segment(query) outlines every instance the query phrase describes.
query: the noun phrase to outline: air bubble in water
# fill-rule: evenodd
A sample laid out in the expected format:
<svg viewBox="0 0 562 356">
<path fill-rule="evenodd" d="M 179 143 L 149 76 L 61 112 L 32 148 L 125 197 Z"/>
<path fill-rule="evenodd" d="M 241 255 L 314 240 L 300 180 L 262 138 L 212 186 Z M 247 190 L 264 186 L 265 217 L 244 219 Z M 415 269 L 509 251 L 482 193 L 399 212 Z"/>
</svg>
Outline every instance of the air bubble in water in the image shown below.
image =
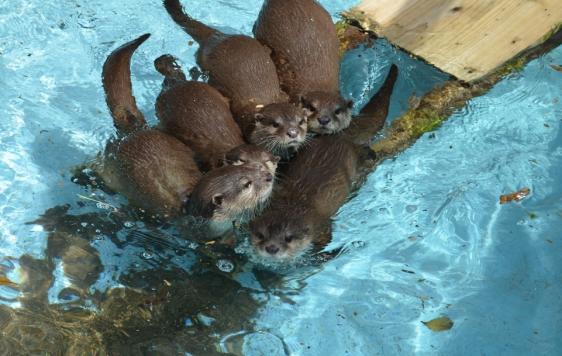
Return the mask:
<svg viewBox="0 0 562 356">
<path fill-rule="evenodd" d="M 88 223 L 86 222 L 82 222 L 81 225 L 83 227 L 87 227 L 88 225 Z"/>
<path fill-rule="evenodd" d="M 231 261 L 224 259 L 222 259 L 217 261 L 216 265 L 221 271 L 226 272 L 228 273 L 233 271 L 234 269 L 234 265 Z"/>
<path fill-rule="evenodd" d="M 141 254 L 142 258 L 149 260 L 148 259 L 154 258 L 153 257 L 153 256 L 152 252 L 148 251 L 145 251 Z"/>
<path fill-rule="evenodd" d="M 134 227 L 135 224 L 133 223 L 135 222 L 127 221 L 124 224 L 124 225 L 126 228 L 130 228 Z"/>
<path fill-rule="evenodd" d="M 110 206 L 108 204 L 99 202 L 96 205 L 96 207 L 100 209 L 104 209 L 106 210 L 110 209 Z"/>
<path fill-rule="evenodd" d="M 352 247 L 356 249 L 362 248 L 365 247 L 366 243 L 363 241 L 353 241 L 352 243 Z"/>
</svg>

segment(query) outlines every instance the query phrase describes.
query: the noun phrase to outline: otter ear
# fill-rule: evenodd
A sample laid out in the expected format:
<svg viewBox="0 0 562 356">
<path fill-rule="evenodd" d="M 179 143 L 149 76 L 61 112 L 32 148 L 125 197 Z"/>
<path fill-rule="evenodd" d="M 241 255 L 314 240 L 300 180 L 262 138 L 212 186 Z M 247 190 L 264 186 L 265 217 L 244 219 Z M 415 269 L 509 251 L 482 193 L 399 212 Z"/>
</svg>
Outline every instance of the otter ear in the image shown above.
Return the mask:
<svg viewBox="0 0 562 356">
<path fill-rule="evenodd" d="M 316 107 L 302 95 L 298 95 L 298 103 L 299 107 L 303 110 L 304 115 L 308 118 L 309 117 L 316 111 Z"/>
<path fill-rule="evenodd" d="M 281 159 L 281 157 L 279 156 L 274 156 L 273 161 L 274 163 L 278 163 Z"/>
<path fill-rule="evenodd" d="M 310 118 L 314 113 L 315 112 L 306 107 L 303 107 L 302 109 L 303 115 L 304 115 L 306 119 Z"/>
<path fill-rule="evenodd" d="M 216 206 L 220 207 L 222 205 L 223 201 L 223 195 L 221 194 L 217 194 L 212 197 L 212 203 Z"/>
<path fill-rule="evenodd" d="M 216 159 L 215 167 L 211 167 L 214 168 L 219 168 L 227 165 L 227 160 L 225 156 L 226 155 L 223 155 Z"/>
<path fill-rule="evenodd" d="M 353 100 L 348 100 L 346 104 L 348 109 L 352 109 L 354 104 Z"/>
<path fill-rule="evenodd" d="M 255 122 L 260 122 L 265 119 L 265 116 L 262 114 L 258 112 L 259 113 L 255 113 L 254 116 Z"/>
</svg>

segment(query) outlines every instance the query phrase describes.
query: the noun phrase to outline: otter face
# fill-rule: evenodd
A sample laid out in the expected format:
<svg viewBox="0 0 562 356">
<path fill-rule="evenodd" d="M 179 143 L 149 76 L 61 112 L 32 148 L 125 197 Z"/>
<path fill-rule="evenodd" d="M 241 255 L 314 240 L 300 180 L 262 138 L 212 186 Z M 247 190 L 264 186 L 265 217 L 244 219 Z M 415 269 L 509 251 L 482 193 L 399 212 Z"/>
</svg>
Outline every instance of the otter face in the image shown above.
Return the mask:
<svg viewBox="0 0 562 356">
<path fill-rule="evenodd" d="M 250 136 L 251 143 L 262 146 L 274 153 L 282 153 L 290 149 L 297 149 L 305 142 L 307 130 L 307 119 L 305 111 L 289 103 L 276 103 L 265 106 L 255 116 L 255 127 Z"/>
<path fill-rule="evenodd" d="M 188 203 L 187 211 L 191 214 L 215 221 L 225 221 L 232 220 L 253 214 L 260 205 L 267 201 L 271 194 L 273 186 L 274 176 L 259 164 L 254 163 L 238 166 L 226 166 L 212 170 L 201 179 L 194 189 Z"/>
<path fill-rule="evenodd" d="M 349 100 L 344 100 L 338 93 L 316 92 L 311 92 L 301 98 L 301 106 L 309 112 L 308 125 L 309 131 L 320 134 L 333 134 L 341 131 L 345 129 L 351 124 L 353 101 Z"/>
<path fill-rule="evenodd" d="M 254 163 L 262 165 L 264 169 L 273 175 L 275 175 L 280 157 L 274 155 L 265 149 L 255 145 L 244 144 L 233 149 L 226 153 L 223 160 L 223 164 L 237 166 Z"/>
<path fill-rule="evenodd" d="M 311 227 L 301 219 L 292 219 L 286 220 L 287 216 L 276 216 L 276 214 L 265 214 L 258 219 L 252 222 L 250 226 L 251 234 L 251 244 L 260 256 L 278 260 L 284 260 L 298 257 L 311 247 L 314 234 Z"/>
</svg>

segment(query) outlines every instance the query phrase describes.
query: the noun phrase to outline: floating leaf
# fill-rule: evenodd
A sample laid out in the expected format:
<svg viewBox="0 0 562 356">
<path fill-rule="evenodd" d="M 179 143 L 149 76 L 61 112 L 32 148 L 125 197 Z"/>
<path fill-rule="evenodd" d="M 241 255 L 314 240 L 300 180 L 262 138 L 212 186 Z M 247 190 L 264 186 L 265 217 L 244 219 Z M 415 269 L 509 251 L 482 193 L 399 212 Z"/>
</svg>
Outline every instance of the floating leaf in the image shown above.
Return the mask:
<svg viewBox="0 0 562 356">
<path fill-rule="evenodd" d="M 0 275 L 0 286 L 16 286 L 16 284 L 8 279 L 7 277 L 3 276 Z"/>
<path fill-rule="evenodd" d="M 444 316 L 432 320 L 427 322 L 421 321 L 423 324 L 431 330 L 435 332 L 445 331 L 450 329 L 453 327 L 454 323 L 451 319 L 445 316 Z"/>
<path fill-rule="evenodd" d="M 527 197 L 530 193 L 530 189 L 528 188 L 524 188 L 514 193 L 513 193 L 502 195 L 500 197 L 500 204 L 505 204 L 509 202 L 515 201 L 517 202 Z"/>
<path fill-rule="evenodd" d="M 562 72 L 562 65 L 554 64 L 549 65 L 551 66 L 551 68 L 559 72 Z"/>
</svg>

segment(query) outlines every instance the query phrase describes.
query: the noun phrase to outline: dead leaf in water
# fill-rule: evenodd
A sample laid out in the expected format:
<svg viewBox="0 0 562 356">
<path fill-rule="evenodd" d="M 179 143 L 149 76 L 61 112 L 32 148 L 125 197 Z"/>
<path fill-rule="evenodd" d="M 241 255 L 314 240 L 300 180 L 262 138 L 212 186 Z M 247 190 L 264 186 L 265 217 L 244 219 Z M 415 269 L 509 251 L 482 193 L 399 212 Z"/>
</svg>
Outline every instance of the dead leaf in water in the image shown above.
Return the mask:
<svg viewBox="0 0 562 356">
<path fill-rule="evenodd" d="M 423 324 L 431 330 L 435 332 L 445 331 L 450 329 L 453 327 L 454 323 L 451 319 L 446 316 L 444 316 L 432 320 L 427 322 L 421 321 Z"/>
<path fill-rule="evenodd" d="M 500 204 L 505 204 L 509 202 L 515 201 L 516 202 L 520 201 L 525 198 L 530 194 L 530 189 L 528 188 L 525 188 L 513 193 L 502 195 L 500 197 Z"/>
<path fill-rule="evenodd" d="M 553 64 L 549 65 L 551 66 L 551 68 L 559 72 L 562 72 L 562 65 Z"/>
<path fill-rule="evenodd" d="M 11 281 L 6 277 L 4 276 L 0 276 L 0 286 L 12 286 L 10 287 L 16 286 L 16 283 L 15 283 Z"/>
</svg>

